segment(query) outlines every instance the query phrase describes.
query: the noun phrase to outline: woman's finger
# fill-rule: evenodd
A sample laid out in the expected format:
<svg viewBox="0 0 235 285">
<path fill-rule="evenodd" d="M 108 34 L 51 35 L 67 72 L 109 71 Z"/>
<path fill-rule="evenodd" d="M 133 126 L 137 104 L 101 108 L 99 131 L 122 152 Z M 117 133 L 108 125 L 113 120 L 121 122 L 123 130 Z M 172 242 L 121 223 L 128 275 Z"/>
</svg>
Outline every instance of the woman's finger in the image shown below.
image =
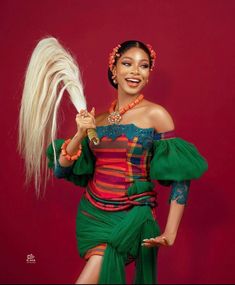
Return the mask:
<svg viewBox="0 0 235 285">
<path fill-rule="evenodd" d="M 93 106 L 90 112 L 93 117 L 95 116 L 95 108 Z"/>
<path fill-rule="evenodd" d="M 162 236 L 164 237 L 159 236 L 159 237 L 147 239 L 144 239 L 142 245 L 145 246 L 149 247 L 163 245 L 169 245 L 169 244 L 166 237 Z"/>
</svg>

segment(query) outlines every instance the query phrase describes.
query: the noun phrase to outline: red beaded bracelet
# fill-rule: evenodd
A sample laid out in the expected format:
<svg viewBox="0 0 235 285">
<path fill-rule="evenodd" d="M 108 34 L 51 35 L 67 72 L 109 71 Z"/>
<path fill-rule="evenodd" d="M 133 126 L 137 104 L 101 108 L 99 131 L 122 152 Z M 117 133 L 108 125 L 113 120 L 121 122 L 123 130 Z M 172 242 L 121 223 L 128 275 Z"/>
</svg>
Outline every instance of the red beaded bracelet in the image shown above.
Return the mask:
<svg viewBox="0 0 235 285">
<path fill-rule="evenodd" d="M 65 140 L 65 141 L 61 147 L 61 153 L 66 159 L 70 161 L 74 161 L 78 159 L 78 157 L 80 157 L 82 150 L 82 146 L 80 143 L 79 148 L 76 154 L 74 155 L 70 155 L 68 154 L 66 149 L 68 145 L 71 141 L 71 139 L 69 139 Z"/>
</svg>

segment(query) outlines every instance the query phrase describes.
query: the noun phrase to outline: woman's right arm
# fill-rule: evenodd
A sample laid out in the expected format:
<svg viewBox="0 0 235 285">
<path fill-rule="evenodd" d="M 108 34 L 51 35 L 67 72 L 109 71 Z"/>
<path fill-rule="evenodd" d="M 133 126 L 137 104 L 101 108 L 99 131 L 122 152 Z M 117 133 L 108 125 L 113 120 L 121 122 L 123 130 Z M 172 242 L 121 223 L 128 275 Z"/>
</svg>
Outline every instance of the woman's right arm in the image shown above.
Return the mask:
<svg viewBox="0 0 235 285">
<path fill-rule="evenodd" d="M 77 131 L 69 143 L 66 148 L 66 152 L 71 156 L 76 154 L 78 151 L 81 144 L 82 139 L 86 136 L 87 132 L 87 129 L 92 128 L 96 128 L 95 117 L 95 111 L 94 107 L 93 107 L 89 114 L 89 112 L 85 110 L 81 110 L 76 116 Z M 73 165 L 74 161 L 73 161 L 66 159 L 66 157 L 61 154 L 60 153 L 59 162 L 60 166 L 63 167 L 68 167 Z"/>
</svg>

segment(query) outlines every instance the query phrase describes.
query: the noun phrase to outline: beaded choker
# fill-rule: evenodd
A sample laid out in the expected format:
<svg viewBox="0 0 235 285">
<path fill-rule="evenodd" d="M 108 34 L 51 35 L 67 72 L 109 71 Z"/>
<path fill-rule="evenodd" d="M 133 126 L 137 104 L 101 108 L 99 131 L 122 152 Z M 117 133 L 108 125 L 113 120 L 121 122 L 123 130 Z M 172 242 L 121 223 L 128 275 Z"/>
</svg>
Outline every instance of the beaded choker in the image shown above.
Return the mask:
<svg viewBox="0 0 235 285">
<path fill-rule="evenodd" d="M 120 115 L 122 115 L 126 112 L 131 109 L 143 100 L 144 96 L 144 95 L 141 94 L 132 102 L 128 104 L 124 107 L 117 111 L 115 111 L 115 108 L 117 103 L 117 99 L 113 101 L 109 109 L 109 115 L 107 119 L 108 119 L 109 124 L 119 124 L 120 120 L 121 122 L 122 116 Z"/>
</svg>

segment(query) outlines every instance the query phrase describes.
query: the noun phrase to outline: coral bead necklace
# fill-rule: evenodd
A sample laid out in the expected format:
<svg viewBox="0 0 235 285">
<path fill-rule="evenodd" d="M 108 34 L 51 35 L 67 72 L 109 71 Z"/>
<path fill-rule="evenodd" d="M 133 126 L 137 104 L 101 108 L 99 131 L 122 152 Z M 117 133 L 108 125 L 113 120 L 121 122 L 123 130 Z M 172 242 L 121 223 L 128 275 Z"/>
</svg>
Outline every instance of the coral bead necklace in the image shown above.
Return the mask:
<svg viewBox="0 0 235 285">
<path fill-rule="evenodd" d="M 109 109 L 109 115 L 107 119 L 108 119 L 109 124 L 119 124 L 122 118 L 122 115 L 127 112 L 127 111 L 131 109 L 142 101 L 144 97 L 144 95 L 140 94 L 134 101 L 128 104 L 124 107 L 119 110 L 115 111 L 116 103 L 117 105 L 117 99 L 113 101 Z"/>
</svg>

